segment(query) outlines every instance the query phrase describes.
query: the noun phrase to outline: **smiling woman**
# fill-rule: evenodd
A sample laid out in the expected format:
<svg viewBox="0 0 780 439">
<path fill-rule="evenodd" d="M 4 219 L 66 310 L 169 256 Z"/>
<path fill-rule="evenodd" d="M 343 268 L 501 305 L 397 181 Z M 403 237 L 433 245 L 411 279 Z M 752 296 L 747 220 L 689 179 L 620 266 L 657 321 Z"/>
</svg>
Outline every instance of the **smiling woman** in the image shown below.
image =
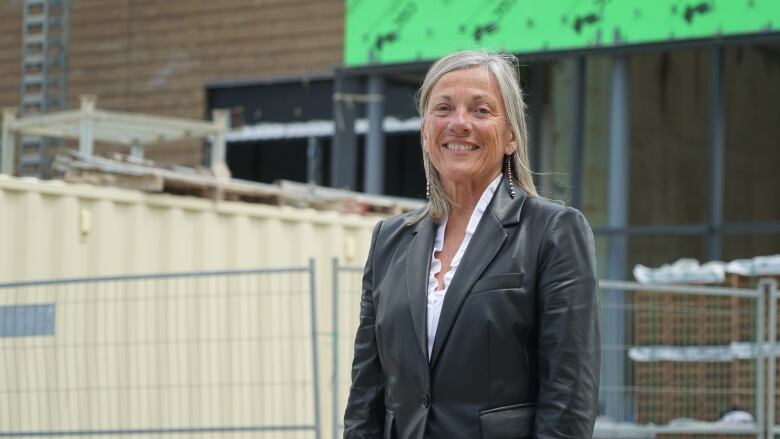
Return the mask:
<svg viewBox="0 0 780 439">
<path fill-rule="evenodd" d="M 461 51 L 437 61 L 428 72 L 419 95 L 423 157 L 428 185 L 429 204 L 415 212 L 383 220 L 375 227 L 363 281 L 359 327 L 356 336 L 351 389 L 344 421 L 346 438 L 584 438 L 591 437 L 597 404 L 600 358 L 594 248 L 591 230 L 581 212 L 537 197 L 528 166 L 524 106 L 516 74 L 517 60 L 511 55 Z"/>
<path fill-rule="evenodd" d="M 432 90 L 421 132 L 425 150 L 439 176 L 446 193 L 456 200 L 463 197 L 462 192 L 481 194 L 490 181 L 500 174 L 504 156 L 511 155 L 517 147 L 514 136 L 507 122 L 499 88 L 491 73 L 485 67 L 473 67 L 448 73 L 438 81 Z"/>
</svg>

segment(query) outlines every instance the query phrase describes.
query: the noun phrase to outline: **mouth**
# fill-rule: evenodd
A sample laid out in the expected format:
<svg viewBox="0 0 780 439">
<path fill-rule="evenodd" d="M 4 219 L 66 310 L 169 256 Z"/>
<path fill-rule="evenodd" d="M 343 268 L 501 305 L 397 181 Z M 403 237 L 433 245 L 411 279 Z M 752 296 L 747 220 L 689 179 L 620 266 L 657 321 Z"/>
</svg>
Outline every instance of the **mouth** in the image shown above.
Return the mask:
<svg viewBox="0 0 780 439">
<path fill-rule="evenodd" d="M 448 150 L 453 151 L 474 151 L 479 149 L 479 147 L 475 145 L 466 144 L 452 143 L 446 143 L 442 146 Z"/>
</svg>

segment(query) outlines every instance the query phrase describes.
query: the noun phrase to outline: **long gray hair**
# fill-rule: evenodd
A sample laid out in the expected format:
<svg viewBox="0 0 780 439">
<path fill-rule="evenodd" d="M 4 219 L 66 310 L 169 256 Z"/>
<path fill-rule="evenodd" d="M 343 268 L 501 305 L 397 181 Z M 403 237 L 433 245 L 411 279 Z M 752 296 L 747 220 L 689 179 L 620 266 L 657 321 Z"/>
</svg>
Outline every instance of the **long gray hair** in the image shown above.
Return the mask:
<svg viewBox="0 0 780 439">
<path fill-rule="evenodd" d="M 518 145 L 511 157 L 512 164 L 511 175 L 514 184 L 531 196 L 538 196 L 533 180 L 528 158 L 527 131 L 525 113 L 526 107 L 524 102 L 517 72 L 519 63 L 516 57 L 510 54 L 481 51 L 462 51 L 445 56 L 434 63 L 427 72 L 417 97 L 418 111 L 421 118 L 421 127 L 426 123 L 426 110 L 433 87 L 446 73 L 476 67 L 486 68 L 495 78 L 501 93 L 508 122 Z M 408 219 L 408 223 L 415 223 L 429 214 L 434 221 L 439 222 L 447 216 L 452 202 L 444 190 L 437 171 L 431 164 L 421 129 L 421 144 L 426 177 L 430 186 L 430 193 L 428 202 L 421 212 Z"/>
</svg>

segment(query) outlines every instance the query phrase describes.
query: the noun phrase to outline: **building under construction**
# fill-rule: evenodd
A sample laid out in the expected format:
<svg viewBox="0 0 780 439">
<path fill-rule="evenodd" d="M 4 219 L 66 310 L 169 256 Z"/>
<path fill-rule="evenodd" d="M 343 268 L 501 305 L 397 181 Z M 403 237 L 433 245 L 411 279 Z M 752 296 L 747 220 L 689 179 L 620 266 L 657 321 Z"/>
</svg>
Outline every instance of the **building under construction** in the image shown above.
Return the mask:
<svg viewBox="0 0 780 439">
<path fill-rule="evenodd" d="M 531 0 L 443 1 L 407 0 L 236 0 L 226 1 L 156 0 L 109 2 L 97 0 L 9 0 L 0 5 L 0 107 L 17 107 L 21 116 L 77 108 L 80 94 L 96 95 L 105 110 L 205 119 L 215 110 L 228 110 L 230 129 L 225 133 L 227 166 L 234 178 L 266 183 L 282 179 L 397 197 L 423 198 L 425 188 L 414 96 L 431 61 L 454 50 L 480 48 L 512 52 L 521 59 L 520 75 L 528 104 L 531 160 L 541 194 L 582 209 L 595 231 L 601 278 L 626 279 L 633 264 L 658 265 L 685 257 L 701 260 L 728 260 L 780 253 L 780 5 L 774 0 L 548 1 L 542 10 Z M 53 156 L 74 145 L 42 138 L 28 138 L 16 145 L 15 174 L 48 178 Z M 168 145 L 147 147 L 143 155 L 159 164 L 196 166 L 212 164 L 211 142 L 184 139 Z M 96 154 L 130 153 L 126 146 L 104 143 L 96 145 Z M 616 377 L 623 363 L 612 363 Z"/>
</svg>

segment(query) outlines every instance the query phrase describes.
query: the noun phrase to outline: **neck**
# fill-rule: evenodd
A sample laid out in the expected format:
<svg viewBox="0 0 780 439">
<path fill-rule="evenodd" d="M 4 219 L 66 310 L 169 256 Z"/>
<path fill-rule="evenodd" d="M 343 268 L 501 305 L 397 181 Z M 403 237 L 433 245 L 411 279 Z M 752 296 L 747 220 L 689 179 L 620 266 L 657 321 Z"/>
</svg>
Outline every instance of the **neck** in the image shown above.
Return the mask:
<svg viewBox="0 0 780 439">
<path fill-rule="evenodd" d="M 485 181 L 470 181 L 464 182 L 442 181 L 445 190 L 452 203 L 450 207 L 449 215 L 458 217 L 461 216 L 469 217 L 483 193 L 488 186 L 499 174 L 498 173 Z"/>
</svg>

